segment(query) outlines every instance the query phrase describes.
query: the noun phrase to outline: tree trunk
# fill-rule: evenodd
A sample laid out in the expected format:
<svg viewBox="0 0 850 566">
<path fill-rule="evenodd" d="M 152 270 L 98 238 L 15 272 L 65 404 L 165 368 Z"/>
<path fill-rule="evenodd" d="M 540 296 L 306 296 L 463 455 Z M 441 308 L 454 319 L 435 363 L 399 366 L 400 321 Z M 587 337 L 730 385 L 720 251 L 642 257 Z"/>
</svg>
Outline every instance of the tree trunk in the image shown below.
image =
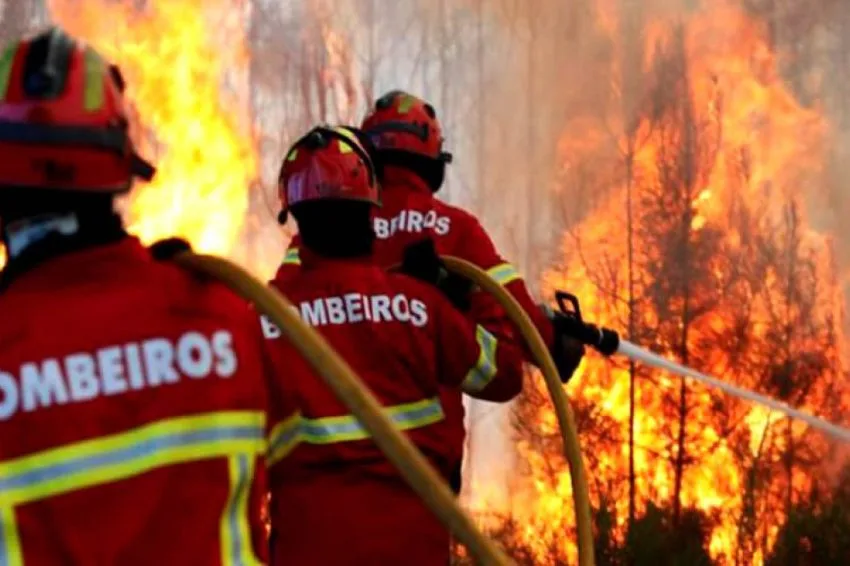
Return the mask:
<svg viewBox="0 0 850 566">
<path fill-rule="evenodd" d="M 626 157 L 627 228 L 628 314 L 628 335 L 630 340 L 635 340 L 635 306 L 634 283 L 634 240 L 632 192 L 633 188 L 633 151 L 630 139 Z M 628 526 L 629 532 L 634 525 L 636 509 L 636 482 L 635 459 L 635 394 L 636 366 L 634 361 L 630 359 L 629 366 L 629 460 L 629 491 Z"/>
<path fill-rule="evenodd" d="M 642 40 L 642 17 L 640 1 L 630 0 L 621 0 L 620 7 L 622 15 L 621 22 L 622 47 L 621 56 L 621 108 L 626 148 L 624 156 L 626 181 L 628 309 L 628 336 L 630 340 L 636 340 L 636 315 L 634 248 L 634 213 L 633 206 L 634 174 L 634 162 L 636 149 L 637 123 L 635 117 L 638 113 L 637 105 L 642 96 L 642 87 L 640 73 L 643 49 Z M 629 439 L 628 456 L 629 460 L 628 529 L 631 530 L 634 524 L 636 511 L 635 428 L 636 406 L 636 364 L 630 359 L 629 366 Z M 633 564 L 633 556 L 628 559 Z"/>
<path fill-rule="evenodd" d="M 684 153 L 679 158 L 681 162 L 679 183 L 681 187 L 683 201 L 679 203 L 682 208 L 679 240 L 681 256 L 677 258 L 682 270 L 681 275 L 682 308 L 679 358 L 682 364 L 689 365 L 689 351 L 688 347 L 690 326 L 691 274 L 690 266 L 692 209 L 693 201 L 692 197 L 697 178 L 698 158 L 696 150 L 698 143 L 694 109 L 692 105 L 687 58 L 684 41 L 684 31 L 681 27 L 677 30 L 678 46 L 680 52 L 681 74 L 680 80 L 683 87 L 682 127 L 684 140 L 680 151 Z M 678 407 L 678 430 L 673 503 L 673 526 L 678 527 L 681 516 L 681 493 L 686 462 L 687 384 L 685 379 L 681 377 Z"/>
</svg>

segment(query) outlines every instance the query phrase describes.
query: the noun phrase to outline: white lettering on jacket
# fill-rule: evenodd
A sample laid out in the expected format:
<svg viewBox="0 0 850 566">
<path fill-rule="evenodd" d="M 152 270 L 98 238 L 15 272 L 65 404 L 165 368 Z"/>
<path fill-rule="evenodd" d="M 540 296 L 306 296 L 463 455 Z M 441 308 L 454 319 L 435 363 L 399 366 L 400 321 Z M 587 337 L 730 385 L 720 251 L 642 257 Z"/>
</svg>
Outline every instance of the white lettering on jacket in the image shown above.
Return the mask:
<svg viewBox="0 0 850 566">
<path fill-rule="evenodd" d="M 429 319 L 427 305 L 419 299 L 412 299 L 401 293 L 393 295 L 380 294 L 376 295 L 365 295 L 358 293 L 348 293 L 341 296 L 321 297 L 298 303 L 295 307 L 303 321 L 311 326 L 344 325 L 366 323 L 396 322 L 407 323 L 419 328 L 426 326 Z M 278 339 L 281 335 L 280 329 L 264 315 L 261 317 L 261 326 L 266 339 Z"/>
<path fill-rule="evenodd" d="M 397 232 L 410 233 L 421 233 L 425 231 L 432 231 L 438 235 L 444 236 L 449 233 L 451 226 L 451 219 L 446 216 L 439 216 L 433 209 L 425 213 L 414 210 L 403 210 L 394 217 L 388 219 L 384 218 L 374 218 L 373 225 L 376 234 L 379 239 L 388 239 Z"/>
<path fill-rule="evenodd" d="M 232 377 L 237 369 L 238 363 L 230 331 L 220 330 L 208 335 L 193 331 L 185 333 L 175 341 L 163 338 L 153 338 L 139 342 L 120 345 L 112 345 L 90 352 L 76 352 L 62 358 L 48 358 L 40 361 L 23 363 L 15 374 L 0 368 L 0 421 L 9 419 L 20 411 L 28 412 L 43 408 L 125 393 L 130 390 L 158 387 L 179 382 L 184 378 L 201 380 L 213 375 L 222 378 Z"/>
</svg>

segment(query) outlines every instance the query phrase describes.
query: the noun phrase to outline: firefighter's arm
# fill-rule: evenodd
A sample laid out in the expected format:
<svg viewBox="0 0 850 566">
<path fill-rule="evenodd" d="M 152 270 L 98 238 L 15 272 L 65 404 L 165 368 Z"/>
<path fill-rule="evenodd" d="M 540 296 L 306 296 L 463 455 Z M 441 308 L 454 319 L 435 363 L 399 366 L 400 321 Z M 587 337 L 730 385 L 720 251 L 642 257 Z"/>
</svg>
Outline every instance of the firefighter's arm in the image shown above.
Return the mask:
<svg viewBox="0 0 850 566">
<path fill-rule="evenodd" d="M 445 385 L 461 388 L 464 393 L 476 398 L 496 402 L 507 402 L 521 393 L 523 377 L 523 361 L 519 351 L 508 344 L 501 343 L 482 326 L 471 322 L 444 300 L 435 301 L 436 312 L 435 327 L 440 373 Z"/>
<path fill-rule="evenodd" d="M 502 257 L 497 250 L 491 238 L 477 220 L 471 217 L 464 241 L 464 258 L 485 270 L 490 276 L 507 290 L 517 301 L 531 319 L 547 346 L 551 348 L 554 342 L 554 330 L 551 322 L 538 306 L 532 297 L 523 278 L 516 267 Z"/>
<path fill-rule="evenodd" d="M 558 369 L 561 380 L 565 383 L 569 381 L 584 356 L 585 350 L 583 345 L 571 337 L 559 332 L 558 328 L 540 306 L 533 299 L 524 280 L 516 267 L 501 257 L 492 240 L 477 220 L 471 219 L 467 236 L 464 240 L 466 245 L 465 252 L 468 260 L 486 270 L 488 274 L 514 297 L 527 314 L 540 334 L 548 348 Z M 533 355 L 527 343 L 521 340 L 525 359 L 530 363 L 534 363 Z"/>
</svg>

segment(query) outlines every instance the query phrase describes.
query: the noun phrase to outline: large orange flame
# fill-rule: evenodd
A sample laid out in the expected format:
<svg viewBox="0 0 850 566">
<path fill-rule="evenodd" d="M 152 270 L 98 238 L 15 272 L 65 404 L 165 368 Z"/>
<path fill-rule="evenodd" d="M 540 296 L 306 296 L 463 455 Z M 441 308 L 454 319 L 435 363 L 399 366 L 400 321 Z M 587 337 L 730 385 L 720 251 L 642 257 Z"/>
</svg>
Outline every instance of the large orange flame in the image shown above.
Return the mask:
<svg viewBox="0 0 850 566">
<path fill-rule="evenodd" d="M 172 0 L 148 3 L 143 10 L 134 9 L 129 2 L 121 4 L 107 0 L 50 0 L 49 5 L 53 18 L 70 32 L 86 40 L 123 69 L 128 85 L 128 96 L 143 128 L 141 152 L 152 158 L 159 170 L 153 183 L 137 188 L 129 204 L 130 230 L 146 242 L 171 235 L 186 237 L 198 251 L 228 255 L 238 238 L 248 207 L 248 191 L 259 165 L 245 114 L 246 106 L 234 96 L 234 71 L 247 66 L 248 60 L 242 15 L 230 2 L 197 0 Z"/>
<path fill-rule="evenodd" d="M 648 97 L 667 91 L 677 100 L 666 114 L 651 103 L 642 113 L 632 140 L 637 140 L 632 180 L 632 208 L 635 219 L 633 274 L 639 339 L 661 352 L 728 380 L 776 395 L 767 376 L 780 372 L 783 361 L 815 356 L 813 384 L 805 396 L 794 390 L 784 393 L 812 412 L 822 413 L 847 395 L 839 379 L 844 369 L 839 351 L 842 312 L 829 239 L 806 225 L 805 197 L 817 190 L 824 160 L 822 149 L 829 131 L 821 114 L 798 104 L 782 82 L 764 29 L 721 0 L 684 20 L 656 22 L 649 26 L 646 70 L 658 69 L 663 56 L 676 63 L 680 84 L 668 83 Z M 785 516 L 786 492 L 791 499 L 811 486 L 812 476 L 802 467 L 764 477 L 760 470 L 782 469 L 789 447 L 803 445 L 815 459 L 825 457 L 826 442 L 799 423 L 789 424 L 762 409 L 730 400 L 701 386 L 689 385 L 686 391 L 685 441 L 687 457 L 679 493 L 682 507 L 700 510 L 712 519 L 708 545 L 712 556 L 726 563 L 761 564 Z M 583 298 L 586 317 L 618 329 L 628 328 L 626 186 L 619 186 L 564 241 L 565 264 L 546 275 L 547 296 L 555 288 L 567 288 Z M 629 368 L 589 357 L 574 378 L 569 391 L 583 417 L 585 446 L 597 506 L 603 503 L 614 512 L 615 534 L 625 536 L 628 507 Z M 635 457 L 637 512 L 642 513 L 649 502 L 666 507 L 674 496 L 680 380 L 674 376 L 641 370 L 636 386 Z M 518 512 L 522 544 L 533 551 L 535 564 L 553 564 L 576 555 L 572 539 L 563 529 L 572 527 L 571 488 L 566 471 L 553 471 L 551 445 L 520 441 L 528 501 Z M 589 156 L 588 140 L 606 140 L 605 136 L 587 136 L 587 120 L 581 120 L 581 133 L 564 135 L 564 159 L 575 162 Z M 662 271 L 672 254 L 701 254 L 681 260 L 696 265 L 702 279 L 685 285 L 667 278 L 684 276 L 680 271 Z M 533 425 L 545 433 L 555 423 L 547 403 L 533 409 Z M 665 296 L 667 288 L 689 290 L 687 298 Z M 630 146 L 628 138 L 615 140 L 621 150 Z M 684 300 L 693 313 L 682 318 Z M 666 241 L 658 236 L 669 223 Z M 748 548 L 745 540 L 761 541 Z"/>
</svg>

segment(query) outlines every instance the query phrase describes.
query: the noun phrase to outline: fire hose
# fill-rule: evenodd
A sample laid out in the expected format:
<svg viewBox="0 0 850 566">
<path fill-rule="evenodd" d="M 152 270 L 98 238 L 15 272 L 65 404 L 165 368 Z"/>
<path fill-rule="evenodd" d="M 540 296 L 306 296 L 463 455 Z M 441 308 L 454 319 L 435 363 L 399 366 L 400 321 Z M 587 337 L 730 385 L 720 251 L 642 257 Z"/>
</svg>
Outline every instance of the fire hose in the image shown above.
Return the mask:
<svg viewBox="0 0 850 566">
<path fill-rule="evenodd" d="M 576 518 L 579 566 L 591 566 L 595 564 L 590 500 L 580 443 L 573 413 L 554 362 L 543 340 L 526 312 L 506 289 L 478 266 L 459 258 L 443 255 L 442 260 L 448 270 L 468 279 L 493 296 L 501 305 L 518 328 L 526 341 L 542 373 L 555 410 L 564 447 L 564 454 L 569 465 Z"/>
<path fill-rule="evenodd" d="M 704 384 L 721 390 L 728 394 L 782 413 L 789 417 L 797 419 L 844 442 L 850 442 L 850 429 L 844 427 L 807 413 L 778 400 L 732 384 L 665 358 L 624 339 L 620 338 L 616 331 L 585 322 L 582 318 L 577 299 L 574 295 L 558 290 L 556 297 L 562 314 L 569 318 L 571 335 L 606 356 L 610 356 L 616 353 L 638 362 L 684 377 L 689 378 Z M 572 308 L 567 307 L 567 303 L 572 303 Z"/>
<path fill-rule="evenodd" d="M 220 281 L 269 317 L 311 365 L 335 395 L 361 423 L 378 446 L 425 503 L 443 523 L 467 548 L 478 563 L 488 566 L 506 566 L 514 563 L 500 548 L 477 529 L 473 522 L 459 506 L 447 485 L 412 443 L 391 422 L 376 399 L 344 360 L 324 340 L 319 333 L 302 321 L 293 306 L 281 294 L 274 291 L 235 264 L 217 257 L 184 252 L 175 256 L 175 261 L 186 269 Z"/>
</svg>

